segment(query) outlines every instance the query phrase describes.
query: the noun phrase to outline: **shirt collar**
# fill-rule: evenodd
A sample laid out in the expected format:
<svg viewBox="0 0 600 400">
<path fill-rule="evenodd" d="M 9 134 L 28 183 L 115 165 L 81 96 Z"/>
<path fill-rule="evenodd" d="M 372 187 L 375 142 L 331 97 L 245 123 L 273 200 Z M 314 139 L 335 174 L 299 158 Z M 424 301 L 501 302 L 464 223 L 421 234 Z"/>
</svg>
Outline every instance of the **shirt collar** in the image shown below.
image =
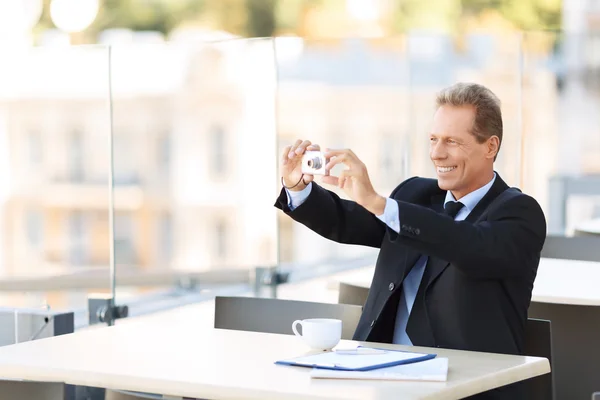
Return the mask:
<svg viewBox="0 0 600 400">
<path fill-rule="evenodd" d="M 492 180 L 485 185 L 478 189 L 466 195 L 459 200 L 464 206 L 469 213 L 470 213 L 489 190 L 493 184 L 496 178 L 496 174 L 495 171 Z M 447 191 L 444 203 L 445 204 L 451 201 L 456 201 L 454 197 L 450 191 Z"/>
</svg>

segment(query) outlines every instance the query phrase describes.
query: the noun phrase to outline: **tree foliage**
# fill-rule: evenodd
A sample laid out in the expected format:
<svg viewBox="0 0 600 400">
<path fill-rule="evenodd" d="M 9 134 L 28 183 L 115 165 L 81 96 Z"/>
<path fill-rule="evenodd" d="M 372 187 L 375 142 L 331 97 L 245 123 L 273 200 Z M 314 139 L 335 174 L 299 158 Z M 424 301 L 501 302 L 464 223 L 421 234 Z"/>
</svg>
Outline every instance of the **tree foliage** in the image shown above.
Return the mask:
<svg viewBox="0 0 600 400">
<path fill-rule="evenodd" d="M 504 18 L 512 23 L 517 28 L 523 30 L 556 30 L 560 29 L 561 21 L 561 14 L 562 0 L 461 0 L 463 12 L 477 14 L 490 9 L 497 10 Z"/>
<path fill-rule="evenodd" d="M 345 12 L 345 0 L 101 0 L 100 12 L 91 27 L 86 32 L 92 41 L 98 32 L 110 28 L 127 28 L 135 30 L 154 30 L 166 34 L 180 24 L 197 22 L 206 27 L 224 30 L 241 36 L 254 37 L 274 36 L 280 32 L 304 35 L 310 27 L 307 23 L 307 16 L 319 10 L 329 14 Z M 398 33 L 416 29 L 436 30 L 450 32 L 460 29 L 463 17 L 476 17 L 492 9 L 516 29 L 529 30 L 560 30 L 561 14 L 561 0 L 393 0 L 391 13 L 382 19 L 391 25 L 385 27 L 387 32 Z M 49 11 L 50 0 L 45 0 L 45 9 L 37 29 L 53 27 Z"/>
</svg>

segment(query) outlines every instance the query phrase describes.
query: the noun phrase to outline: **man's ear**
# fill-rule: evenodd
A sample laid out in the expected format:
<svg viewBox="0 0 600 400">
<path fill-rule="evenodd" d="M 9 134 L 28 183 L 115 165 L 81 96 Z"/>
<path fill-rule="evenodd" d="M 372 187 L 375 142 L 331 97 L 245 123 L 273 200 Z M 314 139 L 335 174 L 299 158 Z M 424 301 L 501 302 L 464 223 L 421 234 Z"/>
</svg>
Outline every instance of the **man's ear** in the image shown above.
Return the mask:
<svg viewBox="0 0 600 400">
<path fill-rule="evenodd" d="M 494 135 L 490 137 L 487 141 L 487 152 L 486 157 L 489 158 L 495 158 L 498 153 L 500 145 L 500 141 L 498 137 Z"/>
</svg>

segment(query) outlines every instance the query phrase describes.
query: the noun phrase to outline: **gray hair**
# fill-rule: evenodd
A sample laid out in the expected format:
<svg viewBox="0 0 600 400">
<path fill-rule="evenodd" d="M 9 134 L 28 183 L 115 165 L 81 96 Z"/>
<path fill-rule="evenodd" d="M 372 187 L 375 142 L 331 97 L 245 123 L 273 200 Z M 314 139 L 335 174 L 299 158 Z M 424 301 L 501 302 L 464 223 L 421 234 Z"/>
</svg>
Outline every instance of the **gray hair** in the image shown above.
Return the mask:
<svg viewBox="0 0 600 400">
<path fill-rule="evenodd" d="M 503 125 L 501 112 L 500 101 L 496 95 L 489 89 L 481 85 L 473 83 L 457 83 L 439 92 L 436 99 L 436 104 L 438 108 L 444 105 L 459 106 L 469 105 L 474 106 L 476 111 L 473 125 L 471 132 L 479 143 L 483 143 L 492 136 L 497 136 L 499 140 L 498 152 L 499 150 L 503 135 Z"/>
</svg>

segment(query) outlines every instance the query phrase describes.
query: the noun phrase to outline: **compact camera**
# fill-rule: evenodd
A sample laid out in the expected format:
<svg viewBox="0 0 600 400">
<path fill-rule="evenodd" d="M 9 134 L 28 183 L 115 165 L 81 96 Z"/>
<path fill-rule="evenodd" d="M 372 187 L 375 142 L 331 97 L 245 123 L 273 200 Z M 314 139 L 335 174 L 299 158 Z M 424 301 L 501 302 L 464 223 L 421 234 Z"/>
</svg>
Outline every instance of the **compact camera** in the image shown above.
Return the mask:
<svg viewBox="0 0 600 400">
<path fill-rule="evenodd" d="M 323 152 L 317 151 L 306 151 L 303 156 L 302 161 L 302 173 L 309 175 L 326 175 L 328 174 L 325 168 L 327 161 L 325 157 Z"/>
</svg>

